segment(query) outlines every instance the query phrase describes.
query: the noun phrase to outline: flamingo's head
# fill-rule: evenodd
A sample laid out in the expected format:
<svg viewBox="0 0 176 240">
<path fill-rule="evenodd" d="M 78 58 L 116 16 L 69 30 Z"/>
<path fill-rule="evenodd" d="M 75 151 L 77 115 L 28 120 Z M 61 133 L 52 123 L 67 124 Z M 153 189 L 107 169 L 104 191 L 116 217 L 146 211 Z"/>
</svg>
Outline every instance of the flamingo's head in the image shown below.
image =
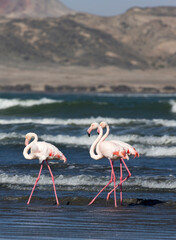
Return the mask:
<svg viewBox="0 0 176 240">
<path fill-rule="evenodd" d="M 103 121 L 100 123 L 100 125 L 103 129 L 104 128 L 107 126 L 107 123 Z"/>
<path fill-rule="evenodd" d="M 65 164 L 67 161 L 67 159 L 64 155 L 63 153 L 60 157 L 60 160 L 63 160 Z"/>
<path fill-rule="evenodd" d="M 38 138 L 36 134 L 34 133 L 30 133 L 32 132 L 28 133 L 27 133 L 25 137 L 25 145 L 26 147 L 29 143 L 31 139 L 31 138 L 35 138 L 33 139 L 38 140 Z"/>
<path fill-rule="evenodd" d="M 99 128 L 99 124 L 96 122 L 95 122 L 91 124 L 87 131 L 88 135 L 89 137 L 91 132 L 91 131 L 96 129 Z"/>
</svg>

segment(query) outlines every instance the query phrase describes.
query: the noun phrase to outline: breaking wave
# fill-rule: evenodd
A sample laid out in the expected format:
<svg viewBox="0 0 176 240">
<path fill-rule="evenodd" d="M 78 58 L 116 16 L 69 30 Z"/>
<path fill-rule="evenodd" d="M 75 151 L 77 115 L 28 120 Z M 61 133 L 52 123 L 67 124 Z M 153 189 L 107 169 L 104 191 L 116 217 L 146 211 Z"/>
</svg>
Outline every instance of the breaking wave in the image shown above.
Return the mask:
<svg viewBox="0 0 176 240">
<path fill-rule="evenodd" d="M 123 186 L 135 189 L 142 189 L 140 190 L 148 189 L 153 190 L 151 189 L 166 190 L 171 190 L 175 191 L 176 189 L 176 178 L 172 176 L 170 177 L 142 177 L 136 176 L 138 177 L 132 177 L 127 181 L 123 183 Z M 62 176 L 64 175 L 55 176 L 55 184 L 62 187 L 63 188 L 74 187 L 74 190 L 85 189 L 85 191 L 88 186 L 90 190 L 90 187 L 105 186 L 109 180 L 109 176 L 107 177 L 102 176 L 97 178 L 97 177 L 90 175 L 85 175 L 81 174 L 83 175 L 71 176 Z M 20 185 L 24 191 L 25 184 L 27 186 L 32 185 L 35 183 L 36 179 L 37 178 L 29 175 L 9 175 L 5 173 L 1 173 L 0 176 L 0 184 L 7 184 L 9 188 L 16 188 L 14 187 L 20 188 Z M 50 176 L 42 175 L 41 176 L 38 185 L 43 187 L 45 185 L 47 190 L 48 189 L 47 185 L 52 185 L 52 181 Z"/>
<path fill-rule="evenodd" d="M 117 138 L 117 136 L 111 135 L 107 138 L 107 140 L 111 140 L 112 139 L 117 140 L 117 139 L 128 143 L 135 147 L 136 149 L 140 154 L 140 156 L 144 156 L 163 157 L 165 156 L 172 157 L 176 156 L 176 150 L 175 146 L 176 142 L 176 138 L 175 136 L 171 136 L 165 135 L 161 137 L 151 136 L 128 135 L 122 135 Z M 80 136 L 60 135 L 42 135 L 38 137 L 42 141 L 50 142 L 56 145 L 63 145 L 75 147 L 84 147 L 89 148 L 97 136 L 95 135 L 91 136 L 91 138 L 88 138 L 86 132 L 85 135 Z M 18 143 L 24 144 L 24 141 L 25 135 L 13 132 L 11 133 L 0 133 L 0 143 L 4 145 L 8 145 L 10 143 Z"/>
<path fill-rule="evenodd" d="M 0 109 L 6 109 L 17 106 L 28 107 L 34 106 L 36 105 L 49 104 L 57 102 L 62 102 L 62 100 L 55 100 L 47 98 L 43 98 L 36 100 L 29 99 L 25 100 L 21 99 L 8 99 L 0 98 Z"/>
<path fill-rule="evenodd" d="M 176 143 L 176 136 L 172 136 L 166 135 L 159 137 L 161 136 L 142 136 L 131 134 L 123 135 L 119 136 L 111 135 L 111 133 L 107 139 L 108 140 L 118 140 L 130 143 L 134 143 L 142 145 L 161 146 L 166 145 L 175 145 Z M 91 136 L 91 138 L 88 138 L 86 132 L 85 135 L 80 136 L 60 135 L 42 135 L 38 137 L 41 139 L 49 142 L 62 143 L 72 144 L 81 145 L 89 145 L 95 140 L 97 136 L 95 135 Z M 10 132 L 12 133 L 0 133 L 0 141 L 2 141 L 7 138 L 8 139 L 23 138 L 26 136 L 25 135 L 14 132 Z"/>
<path fill-rule="evenodd" d="M 176 113 L 176 101 L 172 100 L 169 101 L 169 102 L 171 106 L 171 112 Z"/>
<path fill-rule="evenodd" d="M 44 118 L 40 119 L 36 118 L 25 118 L 7 119 L 1 118 L 0 120 L 0 124 L 3 125 L 7 124 L 11 125 L 16 124 L 30 124 L 28 123 L 47 125 L 85 125 L 85 126 L 89 125 L 93 122 L 97 122 L 106 121 L 108 124 L 113 125 L 133 125 L 144 124 L 148 126 L 159 126 L 172 127 L 176 127 L 176 120 L 158 119 L 151 119 L 153 120 L 145 119 L 140 119 L 120 118 L 113 118 L 103 117 L 99 116 L 101 117 L 80 118 L 70 118 L 66 119 L 54 118 Z"/>
</svg>

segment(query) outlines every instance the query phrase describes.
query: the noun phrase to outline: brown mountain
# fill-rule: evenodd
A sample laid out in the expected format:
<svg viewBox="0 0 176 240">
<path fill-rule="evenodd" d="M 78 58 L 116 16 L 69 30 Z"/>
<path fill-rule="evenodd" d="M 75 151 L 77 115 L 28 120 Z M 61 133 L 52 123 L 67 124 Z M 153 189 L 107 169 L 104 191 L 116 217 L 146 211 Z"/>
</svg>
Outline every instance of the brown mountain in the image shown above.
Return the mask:
<svg viewBox="0 0 176 240">
<path fill-rule="evenodd" d="M 32 62 L 47 63 L 56 63 L 60 65 L 71 65 L 92 66 L 96 66 L 98 67 L 108 65 L 113 65 L 125 68 L 145 68 L 147 64 L 145 60 L 136 53 L 133 49 L 122 42 L 117 40 L 110 34 L 104 31 L 89 27 L 84 24 L 80 23 L 68 16 L 64 17 L 56 18 L 46 18 L 41 20 L 35 19 L 12 19 L 14 20 L 4 19 L 0 19 L 0 62 L 7 62 L 11 61 L 17 63 L 24 62 L 28 63 Z"/>
<path fill-rule="evenodd" d="M 78 15 L 70 17 L 76 21 L 76 22 L 84 24 L 89 27 L 95 29 L 100 30 L 109 34 L 116 40 L 120 42 L 128 48 L 133 49 L 137 56 L 147 63 L 145 67 L 156 68 L 175 67 L 176 65 L 176 7 L 157 7 L 153 8 L 133 8 L 129 10 L 125 13 L 121 15 L 105 18 L 89 15 Z"/>
<path fill-rule="evenodd" d="M 155 69 L 176 67 L 176 7 L 158 7 L 156 8 L 133 8 L 129 10 L 124 14 L 118 16 L 108 17 L 101 17 L 93 15 L 80 13 L 71 15 L 67 15 L 57 18 L 46 18 L 40 19 L 34 18 L 18 19 L 0 18 L 0 63 L 4 62 L 27 63 L 55 63 L 61 65 L 70 65 L 93 66 L 97 67 L 110 65 L 128 69 L 146 69 L 150 68 Z M 4 3 L 4 8 L 7 12 L 7 3 L 12 2 L 16 2 L 15 9 L 19 9 L 21 5 L 16 4 L 21 0 L 1 1 L 0 4 Z M 26 3 L 35 3 L 38 1 L 24 0 L 25 6 L 28 6 L 26 11 L 30 13 L 31 6 Z M 43 3 L 48 3 L 57 4 L 62 7 L 59 2 L 55 0 L 51 1 L 43 0 Z M 11 6 L 9 13 L 15 13 Z M 38 15 L 42 16 L 42 11 L 38 10 Z"/>
<path fill-rule="evenodd" d="M 22 18 L 31 17 L 35 18 L 52 17 L 59 17 L 63 15 L 74 13 L 64 5 L 58 0 L 0 0 L 0 16 L 2 16 L 10 18 Z"/>
</svg>

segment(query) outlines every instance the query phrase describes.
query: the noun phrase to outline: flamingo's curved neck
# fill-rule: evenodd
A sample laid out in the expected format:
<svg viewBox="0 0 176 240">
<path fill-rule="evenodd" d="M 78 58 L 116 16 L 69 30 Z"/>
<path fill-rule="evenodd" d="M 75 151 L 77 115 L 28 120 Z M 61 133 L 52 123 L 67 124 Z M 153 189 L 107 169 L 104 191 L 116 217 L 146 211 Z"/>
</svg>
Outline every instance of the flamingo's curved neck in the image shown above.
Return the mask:
<svg viewBox="0 0 176 240">
<path fill-rule="evenodd" d="M 97 144 L 100 140 L 103 134 L 103 131 L 101 127 L 99 125 L 99 131 L 100 131 L 98 136 L 91 146 L 90 150 L 90 154 L 91 158 L 95 159 L 96 160 L 101 159 L 103 156 L 100 151 L 98 153 L 96 150 L 97 154 L 95 154 L 95 148 Z"/>
<path fill-rule="evenodd" d="M 108 137 L 109 133 L 109 125 L 106 125 L 106 132 L 103 136 L 100 141 L 102 142 L 103 141 Z"/>
<path fill-rule="evenodd" d="M 38 136 L 37 135 L 33 133 L 31 136 L 31 138 L 34 138 L 34 140 L 25 147 L 23 151 L 23 154 L 25 158 L 31 160 L 29 159 L 33 159 L 33 155 L 31 152 L 30 154 L 28 153 L 31 148 L 34 142 L 35 144 L 38 140 Z"/>
<path fill-rule="evenodd" d="M 102 136 L 100 140 L 97 144 L 96 149 L 97 154 L 100 155 L 101 153 L 100 148 L 99 150 L 100 144 L 100 143 L 104 141 L 107 137 L 109 134 L 109 125 L 106 125 L 106 133 L 103 135 L 103 131 L 102 129 L 102 134 L 103 136 Z"/>
</svg>

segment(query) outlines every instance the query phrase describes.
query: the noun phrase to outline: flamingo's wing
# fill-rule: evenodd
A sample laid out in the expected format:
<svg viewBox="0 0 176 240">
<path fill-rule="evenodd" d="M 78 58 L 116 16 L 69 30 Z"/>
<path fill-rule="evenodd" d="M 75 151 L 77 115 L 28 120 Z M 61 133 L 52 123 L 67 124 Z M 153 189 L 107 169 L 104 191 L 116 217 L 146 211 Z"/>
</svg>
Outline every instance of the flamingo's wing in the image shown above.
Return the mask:
<svg viewBox="0 0 176 240">
<path fill-rule="evenodd" d="M 119 140 L 111 140 L 111 142 L 116 143 L 120 145 L 125 149 L 127 154 L 130 155 L 134 155 L 135 157 L 138 156 L 139 158 L 139 154 L 134 147 L 133 147 L 129 144 Z"/>
<path fill-rule="evenodd" d="M 38 158 L 40 163 L 45 160 L 48 159 L 59 159 L 64 161 L 65 163 L 67 159 L 66 158 L 63 154 L 58 148 L 51 144 L 43 141 L 44 142 L 40 142 L 40 141 L 38 142 L 33 144 L 31 149 L 31 153 L 32 153 L 34 157 L 32 158 Z"/>
<path fill-rule="evenodd" d="M 47 151 L 48 159 L 59 159 L 64 161 L 65 163 L 67 159 L 66 158 L 62 152 L 56 147 L 53 145 L 49 143 L 45 143 L 47 144 Z"/>
<path fill-rule="evenodd" d="M 113 160 L 118 159 L 122 157 L 125 158 L 126 156 L 126 152 L 124 148 L 120 145 L 116 143 L 109 141 L 104 141 L 100 143 L 100 150 L 103 155 L 104 156 L 109 159 Z M 117 154 L 114 154 L 115 153 Z"/>
</svg>

